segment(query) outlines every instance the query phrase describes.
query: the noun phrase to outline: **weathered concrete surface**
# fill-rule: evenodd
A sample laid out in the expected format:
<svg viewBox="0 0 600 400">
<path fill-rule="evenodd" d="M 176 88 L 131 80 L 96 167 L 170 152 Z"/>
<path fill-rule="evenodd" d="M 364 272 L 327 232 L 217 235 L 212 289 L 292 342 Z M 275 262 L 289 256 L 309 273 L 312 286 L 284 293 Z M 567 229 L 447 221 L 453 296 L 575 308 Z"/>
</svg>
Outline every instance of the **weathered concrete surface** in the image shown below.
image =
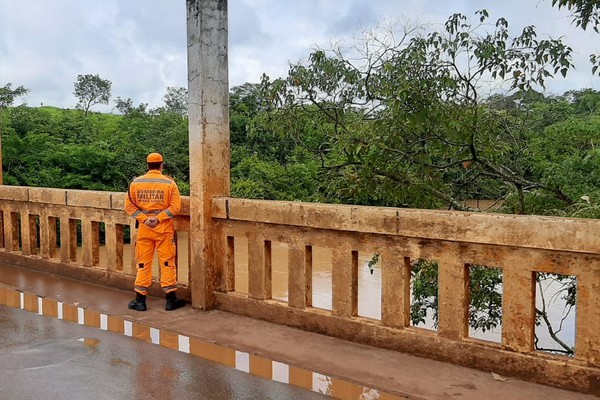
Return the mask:
<svg viewBox="0 0 600 400">
<path fill-rule="evenodd" d="M 230 161 L 228 79 L 228 0 L 187 0 L 188 90 L 190 187 L 190 233 L 190 280 L 192 291 L 192 300 L 196 308 L 209 309 L 214 306 L 214 291 L 219 285 L 218 277 L 222 275 L 222 263 L 217 255 L 224 239 L 215 228 L 211 215 L 212 198 L 216 196 L 228 196 L 230 189 L 229 165 Z"/>
<path fill-rule="evenodd" d="M 59 300 L 66 304 L 75 304 L 98 313 L 105 313 L 115 317 L 139 322 L 144 325 L 173 331 L 265 358 L 287 363 L 292 366 L 314 371 L 415 399 L 532 399 L 590 400 L 599 398 L 512 379 L 496 380 L 488 373 L 349 342 L 270 323 L 218 311 L 200 312 L 187 307 L 170 313 L 164 311 L 164 300 L 152 298 L 148 302 L 150 310 L 144 313 L 134 312 L 127 309 L 127 303 L 131 298 L 131 293 L 92 285 L 18 268 L 1 265 L 0 270 L 0 283 L 29 293 Z M 6 301 L 15 304 L 14 290 L 8 290 L 3 295 Z M 27 303 L 35 312 L 34 303 L 31 299 Z M 116 357 L 124 358 L 119 352 L 115 352 Z M 192 373 L 186 367 L 184 373 Z"/>
<path fill-rule="evenodd" d="M 5 306 L 0 307 L 0 399 L 54 399 L 73 400 L 88 399 L 105 400 L 154 399 L 168 400 L 173 399 L 325 399 L 327 396 L 282 383 L 261 379 L 246 373 L 196 357 L 117 334 L 27 312 Z"/>
<path fill-rule="evenodd" d="M 460 212 L 456 211 L 426 210 L 328 204 L 224 198 L 213 198 L 212 212 L 213 218 L 252 222 L 357 232 L 385 234 L 417 238 L 509 246 L 578 252 L 600 253 L 600 241 L 595 240 L 596 234 L 600 228 L 600 219 L 586 219 Z"/>
</svg>

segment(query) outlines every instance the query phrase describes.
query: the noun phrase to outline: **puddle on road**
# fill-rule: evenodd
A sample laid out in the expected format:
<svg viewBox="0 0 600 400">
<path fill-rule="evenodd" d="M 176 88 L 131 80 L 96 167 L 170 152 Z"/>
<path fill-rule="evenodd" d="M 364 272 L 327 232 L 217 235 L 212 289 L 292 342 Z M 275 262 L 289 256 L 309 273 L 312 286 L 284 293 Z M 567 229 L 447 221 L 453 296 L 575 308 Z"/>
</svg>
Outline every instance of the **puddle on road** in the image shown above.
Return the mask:
<svg viewBox="0 0 600 400">
<path fill-rule="evenodd" d="M 388 393 L 315 371 L 302 368 L 201 340 L 197 338 L 181 335 L 175 332 L 163 329 L 158 329 L 142 323 L 125 319 L 121 317 L 97 313 L 75 305 L 66 304 L 50 299 L 40 297 L 42 304 L 34 310 L 40 314 L 91 327 L 124 335 L 192 355 L 251 374 L 255 376 L 302 388 L 343 400 L 396 400 L 406 398 Z M 94 338 L 79 338 L 78 340 L 93 350 L 97 350 L 101 340 Z M 113 359 L 114 364 L 127 364 L 127 362 L 119 359 Z M 21 295 L 21 306 L 24 299 Z M 0 300 L 8 296 L 0 296 Z M 12 307 L 18 307 L 17 303 Z"/>
<path fill-rule="evenodd" d="M 96 349 L 98 345 L 99 345 L 101 341 L 99 339 L 93 338 L 79 338 L 78 341 L 82 342 L 88 347 Z"/>
</svg>

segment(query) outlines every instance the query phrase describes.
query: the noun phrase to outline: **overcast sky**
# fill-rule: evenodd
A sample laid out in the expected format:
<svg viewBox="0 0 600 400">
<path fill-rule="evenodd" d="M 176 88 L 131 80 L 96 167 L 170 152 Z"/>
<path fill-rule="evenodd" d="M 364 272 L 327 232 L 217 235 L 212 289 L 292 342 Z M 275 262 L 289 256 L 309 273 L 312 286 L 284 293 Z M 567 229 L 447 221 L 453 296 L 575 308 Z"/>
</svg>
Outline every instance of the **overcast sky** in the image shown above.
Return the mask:
<svg viewBox="0 0 600 400">
<path fill-rule="evenodd" d="M 186 5 L 184 0 L 0 0 L 0 86 L 10 83 L 27 87 L 31 92 L 21 100 L 32 106 L 43 104 L 61 107 L 74 107 L 77 101 L 73 94 L 73 84 L 79 74 L 97 74 L 112 82 L 112 97 L 132 98 L 134 104 L 149 103 L 151 107 L 160 105 L 167 86 L 187 86 L 186 43 Z M 258 83 L 263 72 L 273 78 L 285 76 L 289 63 L 304 60 L 315 46 L 328 47 L 330 43 L 360 35 L 361 30 L 386 21 L 417 20 L 424 23 L 441 24 L 453 13 L 461 12 L 474 17 L 474 12 L 483 8 L 488 10 L 493 21 L 502 16 L 509 21 L 511 32 L 519 33 L 525 25 L 535 25 L 540 33 L 545 33 L 554 38 L 562 36 L 573 49 L 577 71 L 571 71 L 567 79 L 558 78 L 547 84 L 547 93 L 561 94 L 566 90 L 590 87 L 599 89 L 600 81 L 592 77 L 588 60 L 590 53 L 600 52 L 599 35 L 590 30 L 586 32 L 574 27 L 567 12 L 551 8 L 551 0 L 256 0 L 229 0 L 229 67 L 230 87 L 247 82 Z M 112 102 L 104 111 L 109 111 L 115 106 Z"/>
</svg>

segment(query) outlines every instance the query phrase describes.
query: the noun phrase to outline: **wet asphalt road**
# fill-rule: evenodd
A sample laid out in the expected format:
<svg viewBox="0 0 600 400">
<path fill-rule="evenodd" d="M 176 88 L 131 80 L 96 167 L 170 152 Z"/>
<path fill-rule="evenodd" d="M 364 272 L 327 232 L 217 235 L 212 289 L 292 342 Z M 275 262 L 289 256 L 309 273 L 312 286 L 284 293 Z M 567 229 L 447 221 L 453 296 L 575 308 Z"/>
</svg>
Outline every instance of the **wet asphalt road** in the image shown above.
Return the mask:
<svg viewBox="0 0 600 400">
<path fill-rule="evenodd" d="M 183 353 L 121 335 L 27 312 L 22 310 L 0 306 L 0 399 L 13 400 L 99 400 L 142 399 L 146 400 L 195 399 L 324 399 L 329 397 L 285 384 L 255 377 L 246 373 Z"/>
</svg>

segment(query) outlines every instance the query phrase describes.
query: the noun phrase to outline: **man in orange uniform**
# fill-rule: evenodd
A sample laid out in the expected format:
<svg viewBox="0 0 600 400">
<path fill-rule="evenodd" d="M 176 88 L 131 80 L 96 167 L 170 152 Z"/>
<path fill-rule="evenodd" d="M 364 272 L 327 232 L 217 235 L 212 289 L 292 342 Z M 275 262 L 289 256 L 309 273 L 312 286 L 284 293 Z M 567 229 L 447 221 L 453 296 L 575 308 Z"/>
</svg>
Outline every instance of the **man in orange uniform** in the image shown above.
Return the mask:
<svg viewBox="0 0 600 400">
<path fill-rule="evenodd" d="M 140 311 L 147 311 L 146 298 L 152 282 L 152 264 L 155 250 L 157 251 L 161 270 L 161 286 L 166 294 L 166 303 L 165 310 L 170 311 L 185 306 L 185 301 L 176 298 L 177 282 L 175 256 L 175 246 L 173 219 L 179 212 L 181 208 L 181 197 L 176 183 L 170 178 L 162 174 L 163 168 L 163 156 L 158 153 L 152 153 L 147 156 L 148 173 L 137 178 L 131 183 L 125 203 L 125 211 L 139 222 L 136 246 L 136 254 L 137 272 L 134 289 L 136 293 L 136 299 L 130 302 L 128 308 Z"/>
</svg>

